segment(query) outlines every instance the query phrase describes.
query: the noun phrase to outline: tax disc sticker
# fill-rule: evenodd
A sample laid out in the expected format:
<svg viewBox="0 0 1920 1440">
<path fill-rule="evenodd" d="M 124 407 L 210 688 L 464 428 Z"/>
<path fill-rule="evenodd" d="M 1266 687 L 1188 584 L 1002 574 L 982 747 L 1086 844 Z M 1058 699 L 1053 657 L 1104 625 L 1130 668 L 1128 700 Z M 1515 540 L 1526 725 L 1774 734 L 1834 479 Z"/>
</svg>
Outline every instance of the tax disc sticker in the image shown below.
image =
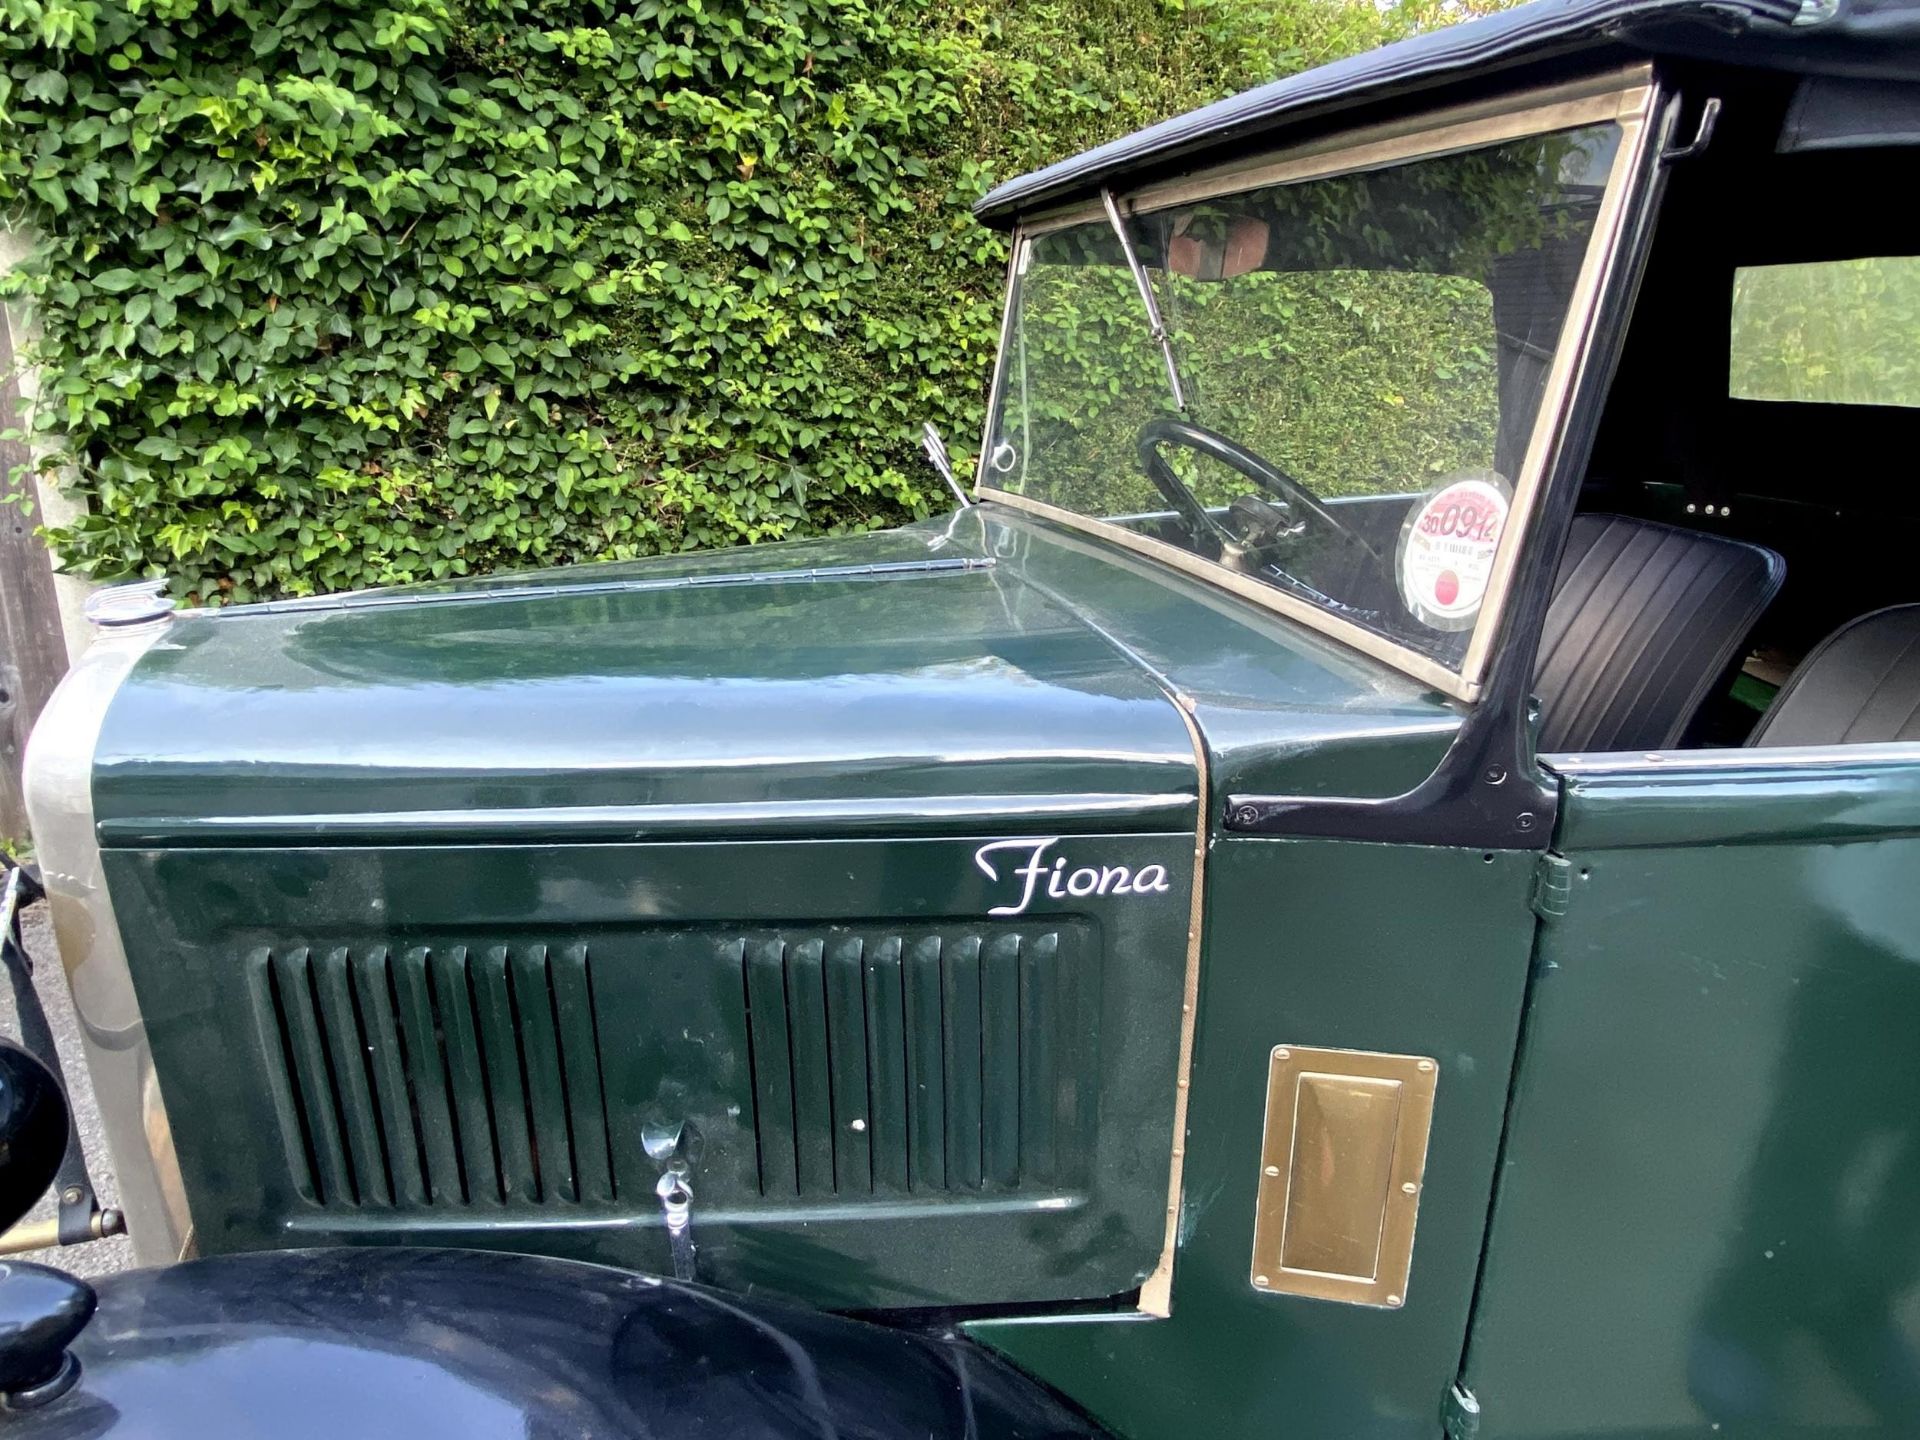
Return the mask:
<svg viewBox="0 0 1920 1440">
<path fill-rule="evenodd" d="M 1401 597 L 1408 610 L 1426 626 L 1443 632 L 1469 629 L 1485 597 L 1495 552 L 1510 510 L 1510 493 L 1506 481 L 1492 470 L 1458 472 L 1443 479 L 1409 514 L 1397 545 L 1396 570 Z"/>
</svg>

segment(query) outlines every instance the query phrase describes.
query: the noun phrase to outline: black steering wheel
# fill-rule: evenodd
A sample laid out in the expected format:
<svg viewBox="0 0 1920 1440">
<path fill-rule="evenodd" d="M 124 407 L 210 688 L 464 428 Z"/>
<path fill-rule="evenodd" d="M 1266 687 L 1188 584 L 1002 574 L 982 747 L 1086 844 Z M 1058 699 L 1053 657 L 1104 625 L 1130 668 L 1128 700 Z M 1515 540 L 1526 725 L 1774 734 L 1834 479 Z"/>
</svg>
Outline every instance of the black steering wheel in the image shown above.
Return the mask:
<svg viewBox="0 0 1920 1440">
<path fill-rule="evenodd" d="M 1139 459 L 1148 477 L 1179 516 L 1196 542 L 1218 551 L 1237 551 L 1244 548 L 1244 537 L 1235 535 L 1208 511 L 1191 489 L 1177 476 L 1160 452 L 1164 444 L 1177 444 L 1219 461 L 1262 488 L 1278 501 L 1294 522 L 1284 533 L 1292 537 L 1313 530 L 1380 566 L 1382 562 L 1373 545 L 1349 526 L 1297 480 L 1267 460 L 1217 432 L 1182 419 L 1164 415 L 1148 422 L 1140 431 L 1136 442 Z"/>
</svg>

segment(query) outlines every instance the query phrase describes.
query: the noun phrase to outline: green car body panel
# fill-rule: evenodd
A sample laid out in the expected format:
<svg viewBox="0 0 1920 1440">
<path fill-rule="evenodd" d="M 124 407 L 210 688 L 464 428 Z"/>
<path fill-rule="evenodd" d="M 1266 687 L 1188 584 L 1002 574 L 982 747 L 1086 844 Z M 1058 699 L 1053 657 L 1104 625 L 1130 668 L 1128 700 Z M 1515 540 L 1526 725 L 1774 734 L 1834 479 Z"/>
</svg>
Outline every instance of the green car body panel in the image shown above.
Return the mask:
<svg viewBox="0 0 1920 1440">
<path fill-rule="evenodd" d="M 872 826 L 890 807 L 911 824 L 913 800 L 1038 828 L 1095 823 L 1103 805 L 1164 828 L 1193 829 L 1193 743 L 1158 678 L 1177 665 L 1182 692 L 1219 719 L 1214 775 L 1222 784 L 1341 794 L 1393 793 L 1431 770 L 1459 719 L 1420 687 L 1296 628 L 1045 523 L 993 508 L 863 538 L 555 572 L 453 588 L 244 608 L 182 620 L 143 659 L 116 696 L 97 749 L 94 809 L 109 844 L 362 838 L 404 826 L 404 839 L 508 833 L 633 838 L 649 823 L 698 831 L 782 805 L 812 834 L 806 808 L 860 801 Z M 845 830 L 829 808 L 819 824 Z"/>
<path fill-rule="evenodd" d="M 1419 1434 L 1458 1358 L 1526 972 L 1530 854 L 1251 840 L 1212 844 L 1175 1319 L 1145 1323 L 1126 1300 L 1161 1256 L 1200 780 L 1183 706 L 1205 743 L 1210 812 L 1234 789 L 1388 797 L 1430 773 L 1459 725 L 1458 707 L 1289 625 L 1047 523 L 985 506 L 895 536 L 757 551 L 753 574 L 721 584 L 664 585 L 712 561 L 575 572 L 400 606 L 321 603 L 179 621 L 132 671 L 104 725 L 95 791 L 108 864 L 203 1250 L 369 1240 L 516 1247 L 657 1269 L 669 1261 L 640 1132 L 687 1119 L 703 1137 L 693 1183 L 703 1277 L 851 1309 L 1094 1301 L 1106 1314 L 982 1323 L 975 1332 L 1127 1433 L 1154 1433 L 1181 1393 L 1131 1384 L 1140 1365 L 1236 1375 L 1275 1423 L 1305 1395 L 1244 1363 L 1256 1351 L 1345 1357 L 1354 1384 L 1314 1387 L 1330 1426 L 1387 1418 Z M 843 1112 L 829 1139 L 806 1116 L 800 1008 L 758 1003 L 757 956 L 780 944 L 787 990 L 825 985 L 837 962 L 904 1005 L 859 1005 L 869 1046 L 890 1015 L 911 1027 L 913 965 L 930 942 L 973 944 L 983 975 L 1001 964 L 996 938 L 1079 955 L 1087 983 L 1067 997 L 1020 989 L 1012 1007 L 1076 1006 L 1047 1071 L 1082 1130 L 1057 1124 L 1054 1168 L 1030 1178 L 1023 1163 L 935 1181 L 915 1164 L 918 1111 L 890 1126 L 876 1101 L 856 1181 Z M 1406 1314 L 1277 1304 L 1240 1278 L 1265 1075 L 1230 1061 L 1293 1033 L 1440 1055 L 1448 1074 L 1421 1226 L 1431 1254 Z M 1036 901 L 1018 917 L 987 916 L 1021 895 L 974 863 L 984 842 L 1053 836 L 1073 866 L 1163 866 L 1166 893 Z M 411 1005 L 431 1005 L 449 1078 L 413 1121 L 393 1113 L 377 1068 L 317 1118 L 293 1095 L 353 1075 L 339 1035 L 402 1037 Z M 568 1010 L 569 986 L 590 995 L 598 1044 L 521 1046 L 520 1076 L 486 1072 L 488 1009 L 533 998 L 540 1035 Z M 463 1067 L 518 1153 L 474 1166 L 457 1099 Z M 764 1093 L 763 1015 L 789 1023 L 790 1093 Z M 928 1110 L 996 1137 L 992 1094 L 961 1121 L 951 1074 Z M 598 1083 L 612 1163 L 597 1164 L 602 1128 L 568 1129 Z M 988 1019 L 981 1072 L 1012 1083 Z M 771 754 L 779 768 L 729 773 L 733 754 Z M 1404 998 L 1390 1024 L 1365 998 L 1381 990 Z M 575 1054 L 598 1053 L 582 1102 Z M 1030 1119 L 1034 1083 L 1002 1105 Z"/>
<path fill-rule="evenodd" d="M 1536 756 L 1532 668 L 1594 432 L 1685 122 L 1703 128 L 1699 67 L 1843 66 L 1854 31 L 1802 24 L 1788 1 L 1577 0 L 1509 11 L 1282 84 L 1006 186 L 981 204 L 993 223 L 1052 222 L 1111 186 L 1162 184 L 1302 138 L 1319 166 L 1346 125 L 1380 146 L 1415 135 L 1427 108 L 1454 127 L 1574 108 L 1599 129 L 1632 97 L 1637 132 L 1587 198 L 1614 206 L 1563 343 L 1577 360 L 1513 372 L 1559 397 L 1541 421 L 1504 609 L 1409 660 L 1308 584 L 1173 552 L 1154 514 L 1086 524 L 1013 491 L 897 531 L 173 616 L 73 682 L 81 841 L 48 874 L 96 1074 L 144 1158 L 168 1159 L 201 1253 L 322 1245 L 448 1245 L 558 1255 L 658 1273 L 682 1263 L 662 1211 L 663 1170 L 689 1190 L 699 1280 L 967 1335 L 1053 1387 L 1119 1436 L 1547 1437 L 1909 1434 L 1919 1410 L 1920 1020 L 1920 746 Z M 1370 1304 L 1275 1292 L 1251 1261 L 1269 1197 L 1270 1060 L 1279 1047 L 1374 1053 L 1437 1071 L 1408 1281 Z M 1349 496 L 1355 532 L 1389 541 L 1399 519 Z M 1470 634 L 1489 651 L 1473 676 L 1438 659 Z M 1737 54 L 1719 26 L 1737 10 L 1760 46 Z"/>
<path fill-rule="evenodd" d="M 1920 1016 L 1920 768 L 1913 759 L 1835 756 L 1799 767 L 1663 762 L 1570 767 L 1559 838 L 1566 898 L 1543 928 L 1484 1281 L 1465 1375 L 1486 1410 L 1482 1436 L 1525 1437 L 1622 1431 L 1635 1434 L 1907 1435 L 1920 1411 L 1914 1308 L 1920 1297 L 1920 1082 L 1913 1039 Z"/>
<path fill-rule="evenodd" d="M 99 739 L 95 808 L 202 1250 L 364 1240 L 522 1247 L 654 1269 L 668 1262 L 644 1133 L 691 1125 L 703 1275 L 849 1309 L 1104 1300 L 1139 1287 L 1162 1252 L 1201 773 L 1177 692 L 1204 734 L 1223 715 L 1217 786 L 1272 782 L 1388 795 L 1431 769 L 1458 720 L 1448 704 L 1138 563 L 1114 564 L 1075 536 L 982 506 L 940 523 L 861 541 L 776 548 L 716 584 L 710 557 L 434 593 L 421 604 L 331 602 L 183 620 L 149 650 L 117 695 Z M 1015 868 L 1035 851 L 1061 874 L 1028 884 Z M 1105 880 L 1096 894 L 1055 897 L 1079 872 Z"/>
<path fill-rule="evenodd" d="M 1203 1002 L 1196 1044 L 1182 1234 L 1169 1319 L 1114 1315 L 981 1322 L 972 1331 L 1084 1404 L 1122 1435 L 1182 1435 L 1197 1423 L 1232 1434 L 1433 1436 L 1441 1398 L 1454 1377 L 1474 1284 L 1528 966 L 1532 854 L 1341 842 L 1235 839 L 1220 841 L 1210 859 Z M 1317 1045 L 1432 1055 L 1441 1074 L 1419 1221 L 1418 1259 L 1404 1309 L 1349 1306 L 1260 1293 L 1247 1280 L 1270 1047 L 1307 1038 Z"/>
</svg>

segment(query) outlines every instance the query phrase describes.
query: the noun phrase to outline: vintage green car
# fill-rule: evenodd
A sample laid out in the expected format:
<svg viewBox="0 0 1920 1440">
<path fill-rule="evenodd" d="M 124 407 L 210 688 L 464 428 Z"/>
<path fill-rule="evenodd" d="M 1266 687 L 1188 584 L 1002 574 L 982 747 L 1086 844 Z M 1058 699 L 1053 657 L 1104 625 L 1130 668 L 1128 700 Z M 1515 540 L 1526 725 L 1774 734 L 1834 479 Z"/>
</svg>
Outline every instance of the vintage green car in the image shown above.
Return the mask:
<svg viewBox="0 0 1920 1440">
<path fill-rule="evenodd" d="M 320 1247 L 330 1276 L 429 1246 L 583 1261 L 856 1315 L 1025 1373 L 1121 1437 L 1910 1436 L 1920 1432 L 1920 590 L 1912 461 L 1920 435 L 1920 225 L 1893 183 L 1920 150 L 1920 10 L 1862 0 L 1542 0 L 1258 89 L 999 187 L 978 213 L 1013 236 L 1005 330 L 974 491 L 953 514 L 880 535 L 173 615 L 150 587 L 102 596 L 99 640 L 47 710 L 30 756 L 33 821 L 131 1234 L 143 1262 Z M 126 1299 L 76 1393 L 133 1363 Z"/>
</svg>

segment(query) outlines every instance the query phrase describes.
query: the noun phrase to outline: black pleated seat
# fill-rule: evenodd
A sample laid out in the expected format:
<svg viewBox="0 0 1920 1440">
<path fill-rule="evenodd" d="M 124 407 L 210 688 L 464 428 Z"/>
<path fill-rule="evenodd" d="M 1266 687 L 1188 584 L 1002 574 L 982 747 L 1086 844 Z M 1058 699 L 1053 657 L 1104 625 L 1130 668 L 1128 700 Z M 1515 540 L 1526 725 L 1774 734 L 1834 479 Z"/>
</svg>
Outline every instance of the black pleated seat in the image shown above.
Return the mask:
<svg viewBox="0 0 1920 1440">
<path fill-rule="evenodd" d="M 1905 604 L 1884 609 L 1853 619 L 1825 639 L 1796 668 L 1747 742 L 1756 746 L 1809 746 L 1920 741 L 1920 604 Z"/>
<path fill-rule="evenodd" d="M 1542 711 L 1539 749 L 1552 752 L 1666 749 L 1680 743 L 1701 706 L 1742 653 L 1747 637 L 1784 580 L 1784 561 L 1767 548 L 1696 531 L 1621 516 L 1582 514 L 1573 522 L 1545 625 L 1534 680 Z"/>
</svg>

